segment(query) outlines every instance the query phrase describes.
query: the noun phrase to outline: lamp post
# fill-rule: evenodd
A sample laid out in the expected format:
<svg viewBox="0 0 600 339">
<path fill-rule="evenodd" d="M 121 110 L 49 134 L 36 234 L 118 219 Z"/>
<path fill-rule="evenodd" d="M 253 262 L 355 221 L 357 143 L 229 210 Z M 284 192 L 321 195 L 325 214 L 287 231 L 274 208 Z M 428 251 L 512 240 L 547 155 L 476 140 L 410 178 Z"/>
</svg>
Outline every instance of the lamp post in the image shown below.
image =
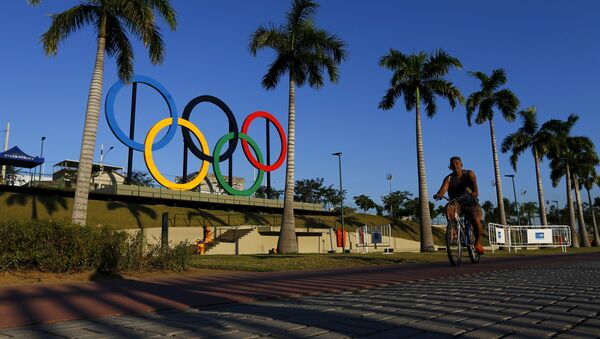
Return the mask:
<svg viewBox="0 0 600 339">
<path fill-rule="evenodd" d="M 518 218 L 517 223 L 520 223 L 520 216 L 519 205 L 517 199 L 515 186 L 514 179 L 515 175 L 514 174 L 510 174 L 508 175 L 504 175 L 505 177 L 509 177 L 512 179 L 513 191 L 515 202 L 516 207 L 517 211 L 517 216 Z"/>
<path fill-rule="evenodd" d="M 41 139 L 41 145 L 40 158 L 43 158 L 43 149 L 44 141 L 46 138 L 44 135 Z M 43 162 L 40 166 L 40 172 L 38 176 L 38 183 L 39 181 L 40 183 L 43 170 Z"/>
<path fill-rule="evenodd" d="M 389 190 L 390 196 L 392 192 L 392 174 L 388 173 L 386 176 L 386 180 L 390 181 L 389 182 L 390 189 Z M 390 204 L 390 214 L 393 219 L 393 206 L 394 205 Z"/>
<path fill-rule="evenodd" d="M 343 199 L 342 177 L 341 157 L 342 155 L 341 151 L 331 154 L 338 157 L 339 168 L 340 188 L 340 208 L 341 214 L 342 236 L 342 247 L 343 253 L 345 256 L 345 231 L 344 220 Z"/>
<path fill-rule="evenodd" d="M 102 174 L 103 170 L 103 163 L 104 157 L 108 155 L 108 153 L 115 147 L 111 146 L 104 155 L 103 144 L 101 144 L 100 157 L 100 174 Z"/>
</svg>

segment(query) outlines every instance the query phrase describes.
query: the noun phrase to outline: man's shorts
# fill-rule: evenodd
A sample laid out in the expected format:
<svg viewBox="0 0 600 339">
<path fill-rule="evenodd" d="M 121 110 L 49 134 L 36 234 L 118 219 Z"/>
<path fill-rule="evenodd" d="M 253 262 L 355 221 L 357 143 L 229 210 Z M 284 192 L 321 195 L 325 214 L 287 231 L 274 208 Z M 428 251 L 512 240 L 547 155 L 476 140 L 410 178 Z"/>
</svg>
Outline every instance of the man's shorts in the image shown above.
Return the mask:
<svg viewBox="0 0 600 339">
<path fill-rule="evenodd" d="M 483 213 L 482 209 L 478 203 L 477 199 L 474 198 L 469 195 L 465 195 L 455 199 L 459 204 L 459 208 L 458 215 L 464 215 L 466 219 L 468 219 L 471 224 L 474 224 L 475 220 L 483 220 Z M 451 205 L 454 203 L 449 203 L 447 207 L 447 216 L 448 220 L 453 220 L 456 207 Z"/>
</svg>

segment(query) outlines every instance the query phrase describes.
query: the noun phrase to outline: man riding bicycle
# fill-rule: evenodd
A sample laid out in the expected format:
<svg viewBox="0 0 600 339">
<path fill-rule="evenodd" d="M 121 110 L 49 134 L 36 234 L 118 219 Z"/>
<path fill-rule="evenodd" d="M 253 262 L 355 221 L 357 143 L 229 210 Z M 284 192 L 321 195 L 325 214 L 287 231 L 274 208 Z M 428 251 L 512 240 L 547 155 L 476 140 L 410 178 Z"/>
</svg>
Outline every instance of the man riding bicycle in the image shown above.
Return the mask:
<svg viewBox="0 0 600 339">
<path fill-rule="evenodd" d="M 482 233 L 482 226 L 483 212 L 478 202 L 478 188 L 475 173 L 471 170 L 464 170 L 461 158 L 457 156 L 450 157 L 450 163 L 449 167 L 453 172 L 444 178 L 442 185 L 438 192 L 432 197 L 436 200 L 440 200 L 447 191 L 450 199 L 456 200 L 459 204 L 461 210 L 465 217 L 474 227 L 476 242 L 474 246 L 475 250 L 478 254 L 484 254 L 484 249 L 480 242 L 480 238 Z"/>
</svg>

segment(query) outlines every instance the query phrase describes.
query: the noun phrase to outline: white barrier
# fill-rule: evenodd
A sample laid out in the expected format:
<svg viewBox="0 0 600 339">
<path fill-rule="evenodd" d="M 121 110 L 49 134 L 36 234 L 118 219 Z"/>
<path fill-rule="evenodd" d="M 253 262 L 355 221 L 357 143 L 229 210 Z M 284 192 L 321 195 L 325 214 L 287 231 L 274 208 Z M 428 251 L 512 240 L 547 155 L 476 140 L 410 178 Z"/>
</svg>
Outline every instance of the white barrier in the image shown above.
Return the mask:
<svg viewBox="0 0 600 339">
<path fill-rule="evenodd" d="M 492 223 L 488 223 L 488 236 L 490 245 L 493 252 L 495 248 L 504 247 L 508 248 L 510 253 L 512 248 L 516 251 L 521 248 L 561 247 L 563 252 L 566 252 L 566 248 L 571 245 L 571 236 L 570 227 L 565 225 L 507 225 L 503 225 Z"/>
<path fill-rule="evenodd" d="M 355 232 L 356 234 L 356 246 L 360 254 L 364 251 L 364 253 L 369 253 L 369 247 L 373 247 L 375 250 L 379 247 L 384 249 L 384 253 L 391 253 L 390 249 L 392 240 L 391 233 L 391 227 L 388 223 L 388 225 L 378 226 L 369 226 L 367 225 L 357 228 Z"/>
</svg>

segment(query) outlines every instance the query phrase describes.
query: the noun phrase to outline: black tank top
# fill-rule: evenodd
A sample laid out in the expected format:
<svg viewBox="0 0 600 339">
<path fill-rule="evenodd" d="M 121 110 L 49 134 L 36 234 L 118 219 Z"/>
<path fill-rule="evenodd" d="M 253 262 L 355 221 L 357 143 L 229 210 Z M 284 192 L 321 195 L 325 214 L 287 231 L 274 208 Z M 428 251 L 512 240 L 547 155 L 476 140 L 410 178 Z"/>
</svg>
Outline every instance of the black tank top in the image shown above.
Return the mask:
<svg viewBox="0 0 600 339">
<path fill-rule="evenodd" d="M 472 192 L 472 186 L 469 178 L 466 174 L 466 170 L 462 170 L 462 175 L 459 180 L 454 173 L 450 174 L 449 186 L 448 190 L 449 198 L 453 199 L 461 196 L 468 192 Z"/>
</svg>

